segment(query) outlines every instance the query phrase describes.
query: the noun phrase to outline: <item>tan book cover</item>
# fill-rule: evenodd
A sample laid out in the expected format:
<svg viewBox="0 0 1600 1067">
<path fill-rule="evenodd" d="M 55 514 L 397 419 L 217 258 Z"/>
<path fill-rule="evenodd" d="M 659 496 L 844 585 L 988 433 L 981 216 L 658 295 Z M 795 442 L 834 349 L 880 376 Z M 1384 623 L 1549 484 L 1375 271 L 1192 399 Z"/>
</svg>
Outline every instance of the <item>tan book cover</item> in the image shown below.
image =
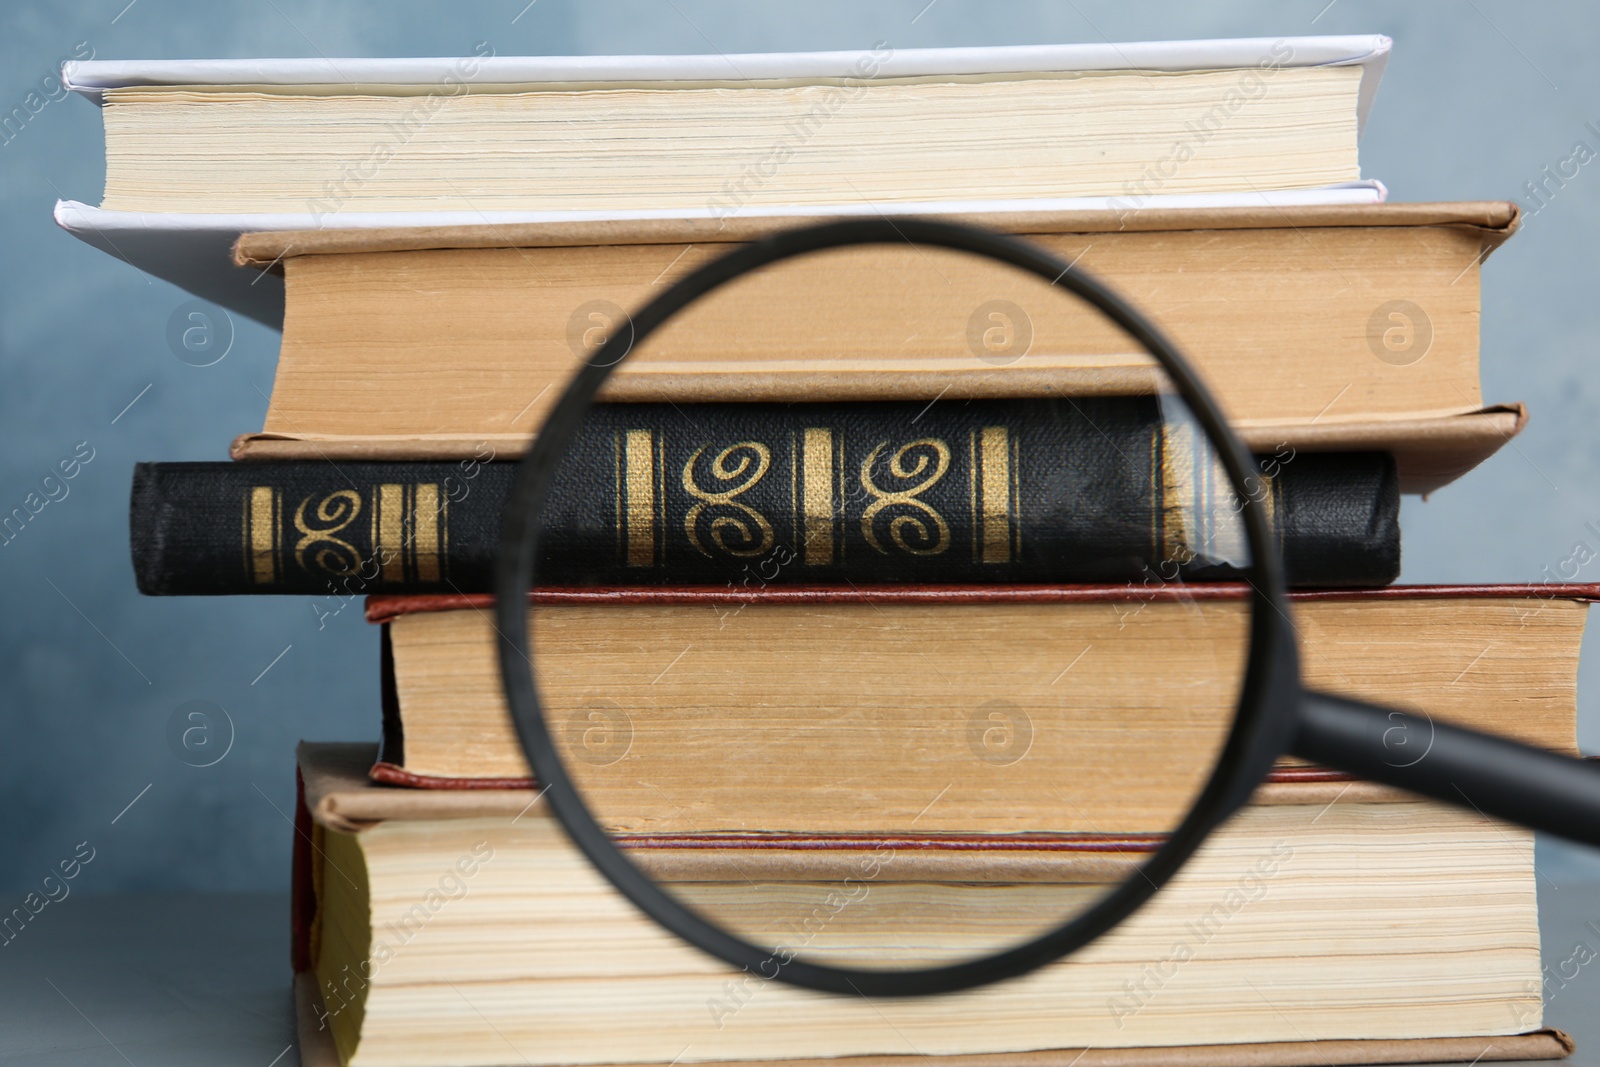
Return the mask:
<svg viewBox="0 0 1600 1067">
<path fill-rule="evenodd" d="M 1224 723 L 1234 689 L 1223 686 L 1202 697 L 1217 633 L 1244 624 L 1238 586 L 944 586 L 808 587 L 778 581 L 761 588 L 603 588 L 541 591 L 530 617 L 542 692 L 555 722 L 581 701 L 606 695 L 630 709 L 633 739 L 625 760 L 585 763 L 586 786 L 620 789 L 637 774 L 664 785 L 685 774 L 672 745 L 704 743 L 724 730 L 749 740 L 761 766 L 741 807 L 768 830 L 815 814 L 805 782 L 842 771 L 845 751 L 869 767 L 877 734 L 775 732 L 759 708 L 794 708 L 803 719 L 860 707 L 860 694 L 887 676 L 903 700 L 863 721 L 928 732 L 920 782 L 928 797 L 944 786 L 955 796 L 990 796 L 992 805 L 958 804 L 925 817 L 967 818 L 978 810 L 1023 819 L 1059 774 L 1097 781 L 1101 768 L 1137 760 L 1152 773 L 1145 800 L 1183 798 L 1200 770 L 1191 753 L 1211 735 L 1196 722 Z M 1584 626 L 1598 587 L 1493 585 L 1302 591 L 1291 595 L 1308 684 L 1405 708 L 1564 752 L 1577 752 L 1577 673 Z M 504 704 L 489 596 L 371 597 L 367 618 L 386 625 L 384 780 L 412 785 L 527 784 L 528 769 Z M 998 679 L 1031 726 L 1028 757 L 1010 766 L 1003 798 L 968 749 L 965 730 L 971 711 L 993 697 Z M 1103 707 L 1121 708 L 1112 729 L 1092 745 L 1077 731 Z M 1083 796 L 1085 827 L 1108 829 L 1123 800 L 1108 794 L 1104 813 Z M 903 817 L 917 815 L 925 802 L 907 795 Z M 1123 830 L 1167 824 L 1154 815 Z M 949 830 L 999 830 L 962 822 Z"/>
<path fill-rule="evenodd" d="M 1435 489 L 1488 457 L 1523 425 L 1520 407 L 1485 407 L 1478 380 L 1479 266 L 1517 227 L 1515 204 L 1491 202 L 1135 211 L 1019 211 L 956 217 L 1026 237 L 1106 280 L 1161 325 L 1192 358 L 1252 447 L 1395 451 L 1407 492 Z M 236 443 L 236 458 L 421 458 L 515 454 L 596 341 L 667 284 L 745 241 L 816 217 L 785 217 L 564 222 L 382 230 L 316 230 L 244 235 L 235 249 L 237 262 L 284 273 L 288 303 L 278 375 L 263 431 Z M 1151 364 L 1087 311 L 1038 280 L 1017 280 L 1006 267 L 953 253 L 873 246 L 834 250 L 734 284 L 648 339 L 608 384 L 604 396 L 621 401 L 920 399 L 1129 392 L 1151 389 Z M 996 292 L 1025 310 L 1027 344 L 997 354 L 974 346 Z"/>
</svg>

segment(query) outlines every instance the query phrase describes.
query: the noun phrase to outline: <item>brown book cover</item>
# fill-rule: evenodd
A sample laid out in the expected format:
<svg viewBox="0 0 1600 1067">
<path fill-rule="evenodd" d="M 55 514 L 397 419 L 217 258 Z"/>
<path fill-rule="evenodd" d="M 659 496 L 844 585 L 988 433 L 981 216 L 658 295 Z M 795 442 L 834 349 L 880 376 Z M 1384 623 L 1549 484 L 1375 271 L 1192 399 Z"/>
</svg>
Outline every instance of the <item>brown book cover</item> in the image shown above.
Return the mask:
<svg viewBox="0 0 1600 1067">
<path fill-rule="evenodd" d="M 683 242 L 745 242 L 816 221 L 816 214 L 614 219 L 422 227 L 329 228 L 253 233 L 238 238 L 233 257 L 238 265 L 284 273 L 283 260 L 290 255 L 321 255 L 369 252 L 512 247 L 576 247 L 613 244 L 677 244 Z M 1290 224 L 1301 228 L 1448 226 L 1480 232 L 1495 246 L 1513 234 L 1521 221 L 1518 207 L 1512 200 L 1272 207 L 1152 207 L 1135 211 L 1036 209 L 948 214 L 947 218 L 1010 233 L 1147 232 L 1190 230 L 1276 229 Z"/>
<path fill-rule="evenodd" d="M 1526 416 L 1518 405 L 1485 407 L 1478 379 L 1478 266 L 1517 227 L 1517 207 L 1507 202 L 1148 211 L 1022 211 L 956 217 L 1027 237 L 1098 274 L 1171 332 L 1239 421 L 1237 428 L 1251 447 L 1331 451 L 1377 449 L 1395 452 L 1406 492 L 1429 492 L 1485 459 L 1521 428 Z M 263 432 L 239 438 L 233 452 L 238 459 L 476 458 L 519 451 L 585 352 L 572 347 L 590 321 L 571 318 L 587 307 L 636 308 L 664 284 L 740 243 L 815 217 L 668 219 L 245 235 L 235 248 L 238 262 L 285 273 L 289 306 L 278 376 Z M 1119 392 L 1149 385 L 1150 368 L 1131 361 L 1064 299 L 1028 310 L 1031 348 L 1016 359 L 983 359 L 972 344 L 967 313 L 1012 286 L 992 264 L 947 265 L 928 281 L 873 259 L 883 250 L 847 249 L 838 268 L 889 281 L 919 340 L 914 350 L 859 335 L 823 336 L 815 319 L 792 311 L 826 299 L 819 290 L 842 277 L 826 270 L 772 284 L 732 323 L 677 324 L 696 336 L 686 349 L 655 353 L 650 342 L 606 384 L 605 398 L 624 401 L 934 400 Z M 761 357 L 736 325 L 762 322 Z M 1244 300 L 1259 301 L 1263 313 L 1242 314 Z M 868 299 L 853 283 L 849 299 Z"/>
<path fill-rule="evenodd" d="M 768 585 L 764 590 L 729 587 L 595 587 L 539 590 L 532 600 L 542 605 L 625 606 L 873 605 L 877 606 L 1040 605 L 1091 605 L 1108 601 L 1237 600 L 1245 595 L 1246 585 L 1212 581 L 1207 584 L 1130 585 Z M 1565 686 L 1571 685 L 1583 615 L 1567 612 L 1558 628 L 1535 640 L 1558 641 L 1549 648 L 1570 648 L 1524 682 L 1533 687 L 1514 712 L 1488 688 L 1474 701 L 1429 701 L 1414 682 L 1407 691 L 1391 691 L 1381 670 L 1356 669 L 1343 652 L 1344 669 L 1361 679 L 1354 696 L 1414 702 L 1432 712 L 1567 752 L 1575 752 L 1573 710 Z M 409 615 L 456 611 L 488 618 L 494 601 L 487 595 L 397 595 L 366 600 L 367 621 L 383 624 L 381 676 L 385 750 L 370 770 L 374 781 L 420 789 L 531 789 L 533 780 L 517 774 L 507 757 L 478 776 L 436 765 L 431 769 L 415 749 L 408 755 L 389 624 Z M 1495 619 L 1493 601 L 1526 601 L 1528 607 L 1509 605 L 1525 625 L 1544 603 L 1582 604 L 1600 598 L 1600 584 L 1543 584 L 1465 585 L 1399 585 L 1382 589 L 1294 590 L 1290 599 L 1302 605 L 1393 605 L 1429 634 L 1447 660 L 1443 681 L 1478 663 L 1470 650 L 1455 665 L 1449 628 L 1458 612 L 1406 607 L 1418 601 L 1473 601 L 1478 630 Z M 463 677 L 474 680 L 466 707 L 485 710 L 492 698 L 479 682 L 488 665 L 475 662 L 470 669 L 458 662 L 454 675 L 429 686 L 426 709 L 449 697 Z M 1272 773 L 1273 784 L 1341 784 L 1350 778 L 1333 770 L 1287 761 Z M 1311 673 L 1334 671 L 1322 684 L 1346 689 L 1353 680 L 1313 655 L 1306 664 Z M 1503 657 L 1519 662 L 1505 641 L 1497 641 Z M 1325 634 L 1350 636 L 1349 622 Z M 1509 670 L 1491 659 L 1484 670 Z"/>
</svg>

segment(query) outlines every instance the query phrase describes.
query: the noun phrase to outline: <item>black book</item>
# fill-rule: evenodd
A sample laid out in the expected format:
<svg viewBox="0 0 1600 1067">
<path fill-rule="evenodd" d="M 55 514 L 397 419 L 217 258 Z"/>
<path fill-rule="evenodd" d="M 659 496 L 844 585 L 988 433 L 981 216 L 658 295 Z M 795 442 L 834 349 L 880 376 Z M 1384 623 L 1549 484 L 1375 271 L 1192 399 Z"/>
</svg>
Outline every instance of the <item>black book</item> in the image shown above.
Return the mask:
<svg viewBox="0 0 1600 1067">
<path fill-rule="evenodd" d="M 1163 419 L 1153 397 L 922 403 L 596 405 L 564 457 L 542 524 L 539 583 L 549 585 L 838 583 L 1062 583 L 1235 577 L 1244 557 L 1235 496 L 1197 436 Z M 140 463 L 134 471 L 130 541 L 139 588 L 151 595 L 274 593 L 323 594 L 489 592 L 501 517 L 516 468 L 485 449 L 482 458 L 451 462 Z M 1382 585 L 1399 571 L 1398 485 L 1393 458 L 1384 453 L 1302 453 L 1285 445 L 1258 459 L 1258 492 L 1274 523 L 1295 585 Z"/>
</svg>

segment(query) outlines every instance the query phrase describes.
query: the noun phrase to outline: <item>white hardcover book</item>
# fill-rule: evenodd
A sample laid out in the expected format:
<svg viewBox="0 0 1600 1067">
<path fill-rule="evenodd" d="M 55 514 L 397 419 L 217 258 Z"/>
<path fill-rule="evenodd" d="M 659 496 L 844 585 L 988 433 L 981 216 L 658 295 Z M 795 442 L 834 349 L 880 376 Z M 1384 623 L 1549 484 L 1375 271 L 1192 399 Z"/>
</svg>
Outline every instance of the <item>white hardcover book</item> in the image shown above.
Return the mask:
<svg viewBox="0 0 1600 1067">
<path fill-rule="evenodd" d="M 1382 185 L 1361 179 L 1354 150 L 1388 56 L 1390 39 L 1374 35 L 965 48 L 673 56 L 471 57 L 68 62 L 63 83 L 103 107 L 107 137 L 107 188 L 100 208 L 65 200 L 56 206 L 57 223 L 94 246 L 245 316 L 278 325 L 284 299 L 277 278 L 231 270 L 226 256 L 238 234 L 259 230 L 645 218 L 963 213 L 994 211 L 1364 203 L 1383 200 Z"/>
<path fill-rule="evenodd" d="M 1337 35 L 1158 42 L 1094 43 L 904 49 L 891 51 L 879 61 L 878 78 L 1136 70 L 1172 72 L 1252 67 L 1276 48 L 1290 50 L 1289 66 L 1361 66 L 1360 122 L 1365 123 L 1393 42 L 1385 35 Z M 101 104 L 105 90 L 136 86 L 316 85 L 439 86 L 456 70 L 457 57 L 281 59 L 70 61 L 62 66 L 65 87 Z M 704 83 L 800 80 L 859 77 L 859 65 L 882 50 L 831 51 L 688 55 L 481 57 L 476 83 L 518 85 L 624 82 Z"/>
</svg>

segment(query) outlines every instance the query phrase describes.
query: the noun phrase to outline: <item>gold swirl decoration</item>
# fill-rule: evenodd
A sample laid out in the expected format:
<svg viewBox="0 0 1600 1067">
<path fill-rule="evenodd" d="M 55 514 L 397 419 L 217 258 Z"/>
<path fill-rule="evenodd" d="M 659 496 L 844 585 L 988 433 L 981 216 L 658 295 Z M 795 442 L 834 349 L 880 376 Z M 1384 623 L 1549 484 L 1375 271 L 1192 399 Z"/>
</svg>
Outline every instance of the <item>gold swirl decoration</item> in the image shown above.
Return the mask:
<svg viewBox="0 0 1600 1067">
<path fill-rule="evenodd" d="M 713 554 L 700 539 L 699 526 L 702 516 L 711 511 L 710 538 L 718 550 L 736 557 L 755 557 L 770 551 L 775 541 L 771 524 L 761 512 L 735 498 L 757 485 L 771 468 L 771 449 L 758 441 L 744 441 L 729 446 L 717 454 L 710 465 L 710 472 L 720 483 L 735 483 L 715 492 L 699 487 L 695 474 L 696 464 L 711 446 L 703 446 L 692 455 L 683 468 L 682 483 L 686 492 L 699 501 L 688 510 L 684 520 L 684 528 L 689 540 L 698 551 L 710 558 Z"/>
<path fill-rule="evenodd" d="M 294 516 L 294 526 L 301 535 L 294 547 L 296 562 L 305 570 L 317 569 L 333 575 L 345 575 L 357 570 L 361 564 L 360 554 L 352 544 L 336 536 L 350 526 L 361 513 L 362 496 L 354 489 L 342 489 L 327 495 L 318 502 L 313 512 L 315 527 L 307 523 L 307 510 L 314 497 L 309 495 L 299 503 Z"/>
<path fill-rule="evenodd" d="M 881 488 L 874 481 L 873 468 L 890 442 L 882 442 L 870 452 L 860 467 L 861 486 L 874 500 L 863 511 L 860 521 L 863 537 L 879 554 L 889 554 L 877 536 L 875 525 L 877 517 L 887 509 L 893 509 L 888 525 L 889 538 L 897 549 L 915 556 L 931 556 L 943 553 L 950 545 L 950 529 L 943 516 L 919 496 L 941 481 L 951 464 L 951 449 L 944 440 L 924 437 L 901 446 L 891 455 L 887 465 L 889 474 L 898 481 L 914 483 L 892 491 Z"/>
</svg>

